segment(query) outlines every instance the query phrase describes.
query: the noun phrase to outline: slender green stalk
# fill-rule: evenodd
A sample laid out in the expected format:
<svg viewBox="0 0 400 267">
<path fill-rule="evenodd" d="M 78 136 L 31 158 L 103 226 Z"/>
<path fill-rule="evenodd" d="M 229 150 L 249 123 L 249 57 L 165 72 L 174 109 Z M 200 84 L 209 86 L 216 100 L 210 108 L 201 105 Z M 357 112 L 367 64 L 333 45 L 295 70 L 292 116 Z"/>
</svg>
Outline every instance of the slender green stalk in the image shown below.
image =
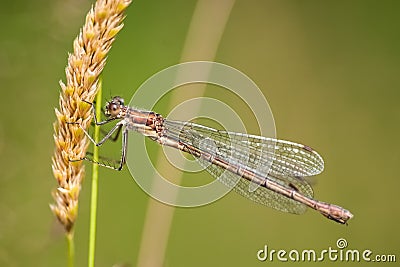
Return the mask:
<svg viewBox="0 0 400 267">
<path fill-rule="evenodd" d="M 66 233 L 67 244 L 68 246 L 68 267 L 74 267 L 74 260 L 75 256 L 74 245 L 74 236 L 73 231 Z"/>
<path fill-rule="evenodd" d="M 92 179 L 91 196 L 90 213 L 89 244 L 88 267 L 94 267 L 95 255 L 96 224 L 97 214 L 98 185 L 98 165 L 93 162 L 92 173 Z M 102 86 L 101 79 L 99 82 L 99 86 L 96 101 L 96 117 L 100 119 L 101 113 Z M 99 141 L 100 128 L 97 126 L 95 126 L 94 139 L 96 143 Z M 93 154 L 94 161 L 98 161 L 98 147 L 94 145 Z"/>
</svg>

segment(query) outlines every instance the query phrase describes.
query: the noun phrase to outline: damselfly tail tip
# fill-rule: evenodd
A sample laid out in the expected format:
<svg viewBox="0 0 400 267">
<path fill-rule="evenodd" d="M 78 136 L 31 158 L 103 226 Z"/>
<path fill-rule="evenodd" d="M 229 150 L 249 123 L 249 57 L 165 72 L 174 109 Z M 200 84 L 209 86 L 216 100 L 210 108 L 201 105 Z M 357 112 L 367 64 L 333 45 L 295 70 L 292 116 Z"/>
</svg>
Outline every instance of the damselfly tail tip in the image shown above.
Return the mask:
<svg viewBox="0 0 400 267">
<path fill-rule="evenodd" d="M 349 211 L 339 206 L 337 206 L 332 204 L 331 203 L 325 211 L 325 209 L 321 209 L 320 212 L 323 216 L 327 217 L 327 218 L 342 224 L 346 224 L 347 226 L 347 221 L 351 219 L 354 215 Z"/>
</svg>

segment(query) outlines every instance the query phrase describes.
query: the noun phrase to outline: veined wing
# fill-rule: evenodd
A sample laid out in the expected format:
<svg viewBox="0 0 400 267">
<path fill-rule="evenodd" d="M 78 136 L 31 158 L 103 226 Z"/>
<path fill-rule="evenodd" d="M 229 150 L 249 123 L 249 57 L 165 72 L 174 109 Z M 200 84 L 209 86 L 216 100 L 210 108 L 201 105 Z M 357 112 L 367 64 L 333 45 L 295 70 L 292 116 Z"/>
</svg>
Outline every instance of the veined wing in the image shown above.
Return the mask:
<svg viewBox="0 0 400 267">
<path fill-rule="evenodd" d="M 251 135 L 247 135 L 248 140 L 243 140 L 242 143 L 252 147 L 256 150 L 261 150 L 263 154 L 263 157 L 271 157 L 273 160 L 269 173 L 276 175 L 281 175 L 299 177 L 303 177 L 316 175 L 322 172 L 324 168 L 324 161 L 320 155 L 310 147 L 300 144 L 288 141 Z M 228 133 L 229 136 L 239 137 L 244 134 L 236 133 Z"/>
<path fill-rule="evenodd" d="M 296 190 L 305 196 L 312 197 L 313 193 L 311 186 L 302 177 L 316 174 L 322 171 L 323 167 L 323 162 L 321 157 L 317 153 L 305 146 L 291 142 L 251 135 L 214 130 L 215 129 L 191 123 L 165 120 L 164 125 L 166 129 L 166 135 L 188 146 L 210 154 L 215 157 L 224 159 L 234 165 L 252 172 L 260 178 L 274 181 L 290 189 Z M 202 158 L 198 158 L 199 163 L 211 174 L 221 182 L 240 194 L 256 202 L 282 211 L 294 213 L 303 213 L 306 208 L 304 205 L 265 188 L 259 186 L 252 189 L 251 182 L 245 179 L 241 179 L 237 174 L 227 171 L 223 168 L 213 164 Z"/>
<path fill-rule="evenodd" d="M 284 176 L 303 177 L 316 175 L 322 172 L 324 168 L 324 161 L 320 155 L 309 147 L 304 145 L 288 141 L 247 134 L 222 131 L 192 123 L 166 120 L 165 125 L 168 131 L 182 142 L 187 142 L 192 145 L 196 145 L 196 142 L 205 144 L 204 140 L 213 140 L 215 146 L 224 157 L 229 158 L 236 159 L 242 164 L 256 170 L 262 170 L 265 176 L 265 169 L 270 169 L 266 172 L 276 176 Z"/>
</svg>

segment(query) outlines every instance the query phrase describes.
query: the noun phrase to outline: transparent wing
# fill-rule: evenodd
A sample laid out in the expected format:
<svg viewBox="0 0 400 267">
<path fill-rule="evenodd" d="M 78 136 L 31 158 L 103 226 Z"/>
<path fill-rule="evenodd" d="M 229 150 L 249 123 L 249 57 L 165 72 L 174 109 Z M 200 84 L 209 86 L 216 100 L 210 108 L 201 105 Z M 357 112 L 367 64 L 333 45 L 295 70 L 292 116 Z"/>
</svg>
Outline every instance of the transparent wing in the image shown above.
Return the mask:
<svg viewBox="0 0 400 267">
<path fill-rule="evenodd" d="M 308 197 L 313 197 L 313 189 L 303 177 L 317 174 L 321 172 L 324 164 L 321 156 L 309 147 L 291 142 L 251 135 L 221 131 L 192 123 L 164 120 L 165 135 L 184 144 L 190 149 L 190 147 L 210 154 L 217 158 L 224 159 L 230 163 L 250 171 L 260 177 L 274 181 L 288 188 L 293 189 Z M 264 187 L 253 187 L 251 182 L 219 166 L 212 164 L 204 158 L 200 157 L 198 161 L 207 171 L 221 182 L 240 194 L 256 202 L 282 211 L 299 214 L 304 212 L 306 207 L 302 204 L 272 191 Z"/>
</svg>

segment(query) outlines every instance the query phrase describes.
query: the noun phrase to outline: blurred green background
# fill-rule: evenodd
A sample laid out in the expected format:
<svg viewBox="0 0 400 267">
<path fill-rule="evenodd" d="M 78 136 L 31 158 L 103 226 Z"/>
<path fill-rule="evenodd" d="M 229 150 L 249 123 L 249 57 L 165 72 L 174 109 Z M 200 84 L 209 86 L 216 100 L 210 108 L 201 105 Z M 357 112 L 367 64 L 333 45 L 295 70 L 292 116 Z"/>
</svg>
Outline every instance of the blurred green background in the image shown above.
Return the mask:
<svg viewBox="0 0 400 267">
<path fill-rule="evenodd" d="M 400 236 L 398 228 L 400 216 L 399 200 L 400 124 L 400 29 L 400 1 L 273 1 L 237 0 L 234 5 L 216 55 L 216 61 L 230 65 L 247 74 L 261 88 L 271 107 L 275 118 L 278 137 L 310 145 L 323 155 L 327 166 L 314 185 L 316 199 L 341 205 L 352 211 L 355 216 L 346 227 L 335 223 L 310 210 L 302 216 L 286 214 L 254 204 L 233 193 L 210 205 L 198 208 L 179 208 L 175 210 L 164 259 L 164 266 L 259 266 L 287 264 L 275 260 L 263 262 L 257 260 L 256 253 L 266 245 L 272 250 L 336 249 L 336 239 L 346 238 L 349 249 L 372 250 L 374 254 L 395 254 L 399 262 Z M 54 108 L 58 106 L 59 80 L 65 80 L 64 68 L 67 62 L 67 52 L 72 52 L 72 42 L 77 34 L 92 3 L 88 1 L 37 0 L 33 1 L 1 1 L 0 69 L 2 113 L 0 120 L 0 266 L 66 266 L 66 244 L 63 233 L 47 205 L 53 201 L 49 192 L 57 186 L 51 171 L 51 158 L 54 148 L 52 123 L 55 119 Z M 196 1 L 137 1 L 129 7 L 124 29 L 118 36 L 109 56 L 103 77 L 103 96 L 121 95 L 128 99 L 147 78 L 164 68 L 178 63 Z M 127 170 L 118 173 L 102 168 L 100 172 L 96 266 L 111 266 L 117 263 L 137 264 L 149 197 L 138 187 Z M 81 193 L 79 215 L 75 230 L 76 250 L 76 266 L 85 266 L 87 261 L 90 184 L 90 169 L 88 164 L 87 176 Z M 332 266 L 328 260 L 313 265 Z M 309 266 L 310 263 L 296 262 L 296 266 Z M 371 262 L 370 266 L 386 264 Z M 361 265 L 355 262 L 348 266 Z M 164 252 L 153 251 L 154 255 Z"/>
</svg>

